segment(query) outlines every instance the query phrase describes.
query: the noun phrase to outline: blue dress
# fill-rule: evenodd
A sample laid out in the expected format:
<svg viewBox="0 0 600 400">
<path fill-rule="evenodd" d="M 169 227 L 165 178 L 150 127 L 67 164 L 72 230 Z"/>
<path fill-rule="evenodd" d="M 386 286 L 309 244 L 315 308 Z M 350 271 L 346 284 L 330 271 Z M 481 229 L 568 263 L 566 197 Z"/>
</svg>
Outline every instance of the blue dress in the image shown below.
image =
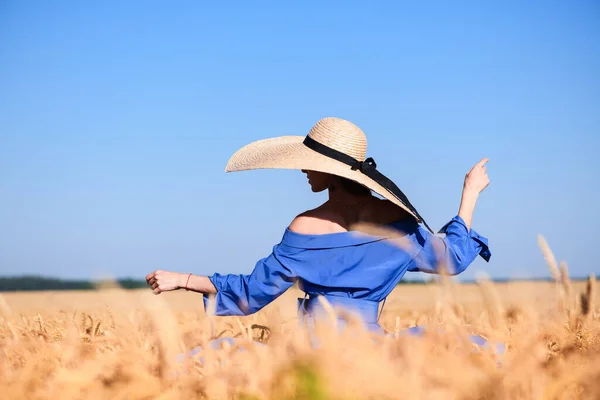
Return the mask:
<svg viewBox="0 0 600 400">
<path fill-rule="evenodd" d="M 246 275 L 233 274 L 223 275 L 216 273 L 209 278 L 217 290 L 217 294 L 212 298 L 215 316 L 243 316 L 255 313 L 276 299 L 297 282 L 306 295 L 298 304 L 301 315 L 312 316 L 319 308 L 318 296 L 324 296 L 329 303 L 357 313 L 370 330 L 383 332 L 378 322 L 380 304 L 392 291 L 407 272 L 419 271 L 430 273 L 440 273 L 439 266 L 443 265 L 446 272 L 452 275 L 461 274 L 479 255 L 488 262 L 491 255 L 487 240 L 472 229 L 468 230 L 464 221 L 460 216 L 456 216 L 440 230 L 440 235 L 433 235 L 411 218 L 404 219 L 386 226 L 401 233 L 401 246 L 389 237 L 346 232 L 314 235 L 296 233 L 287 228 L 280 243 L 275 245 L 270 255 L 257 262 L 252 272 Z M 209 299 L 205 294 L 204 299 L 205 310 L 209 307 Z"/>
</svg>

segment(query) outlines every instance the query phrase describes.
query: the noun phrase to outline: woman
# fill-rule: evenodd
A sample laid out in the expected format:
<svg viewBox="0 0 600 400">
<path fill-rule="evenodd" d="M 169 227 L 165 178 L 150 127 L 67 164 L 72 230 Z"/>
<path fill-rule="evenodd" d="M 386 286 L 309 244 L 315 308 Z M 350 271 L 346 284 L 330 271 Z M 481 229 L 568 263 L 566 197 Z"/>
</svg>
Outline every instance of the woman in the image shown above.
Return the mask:
<svg viewBox="0 0 600 400">
<path fill-rule="evenodd" d="M 458 215 L 449 221 L 440 232 L 445 237 L 435 236 L 415 208 L 397 186 L 377 170 L 373 158 L 366 159 L 366 136 L 355 124 L 338 118 L 325 118 L 316 123 L 306 137 L 289 136 L 258 141 L 245 146 L 233 155 L 226 168 L 227 172 L 267 168 L 282 168 L 303 170 L 314 193 L 328 190 L 329 199 L 321 206 L 298 215 L 285 230 L 282 239 L 269 256 L 259 261 L 249 275 L 221 275 L 203 276 L 158 270 L 149 274 L 145 279 L 155 294 L 183 288 L 203 294 L 206 307 L 209 295 L 214 295 L 215 315 L 248 315 L 258 311 L 277 298 L 296 282 L 307 295 L 298 301 L 301 311 L 310 317 L 320 308 L 318 297 L 323 296 L 332 305 L 358 313 L 368 329 L 382 333 L 378 320 L 378 306 L 397 285 L 407 271 L 441 273 L 443 268 L 450 274 L 458 274 L 465 270 L 478 255 L 488 261 L 491 255 L 486 239 L 471 229 L 473 211 L 479 195 L 489 184 L 484 159 L 474 166 L 466 176 Z M 365 231 L 364 227 L 381 227 L 384 234 L 376 235 Z M 373 196 L 372 192 L 379 194 L 383 199 Z"/>
</svg>

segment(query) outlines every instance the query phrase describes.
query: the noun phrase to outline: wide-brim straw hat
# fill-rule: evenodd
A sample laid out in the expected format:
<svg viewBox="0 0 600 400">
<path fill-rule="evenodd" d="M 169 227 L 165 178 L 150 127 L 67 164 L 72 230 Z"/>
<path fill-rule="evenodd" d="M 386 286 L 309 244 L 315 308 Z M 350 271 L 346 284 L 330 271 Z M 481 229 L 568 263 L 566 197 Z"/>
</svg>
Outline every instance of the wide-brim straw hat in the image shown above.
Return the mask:
<svg viewBox="0 0 600 400">
<path fill-rule="evenodd" d="M 226 172 L 231 172 L 261 169 L 290 169 L 318 171 L 343 177 L 359 183 L 405 210 L 419 222 L 423 223 L 429 228 L 417 211 L 398 187 L 376 169 L 376 164 L 372 158 L 366 158 L 367 150 L 367 141 L 366 136 L 360 128 L 347 120 L 331 117 L 320 119 L 305 136 L 283 136 L 255 141 L 243 147 L 233 154 L 226 167 Z"/>
</svg>

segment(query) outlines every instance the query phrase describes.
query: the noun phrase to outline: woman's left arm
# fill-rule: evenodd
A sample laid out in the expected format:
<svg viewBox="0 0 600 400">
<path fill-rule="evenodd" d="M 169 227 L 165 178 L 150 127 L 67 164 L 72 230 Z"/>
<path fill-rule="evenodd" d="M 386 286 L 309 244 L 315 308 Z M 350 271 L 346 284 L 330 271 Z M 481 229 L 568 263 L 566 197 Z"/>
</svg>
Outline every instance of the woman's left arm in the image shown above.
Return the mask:
<svg viewBox="0 0 600 400">
<path fill-rule="evenodd" d="M 479 195 L 490 184 L 485 165 L 489 159 L 484 158 L 473 167 L 465 177 L 460 207 L 457 215 L 442 228 L 439 233 L 445 236 L 442 238 L 434 235 L 418 227 L 411 236 L 418 250 L 414 258 L 414 262 L 408 271 L 417 271 L 431 273 L 440 273 L 443 269 L 447 274 L 456 275 L 464 271 L 479 254 L 487 263 L 491 256 L 487 239 L 471 229 L 473 214 Z"/>
<path fill-rule="evenodd" d="M 162 271 L 155 271 L 145 278 L 155 294 L 185 288 L 204 294 L 204 307 L 208 308 L 209 299 L 207 295 L 214 294 L 215 314 L 220 316 L 231 315 L 243 316 L 255 313 L 277 298 L 293 285 L 296 279 L 295 273 L 288 267 L 284 261 L 289 254 L 279 246 L 275 246 L 272 253 L 268 256 L 258 261 L 250 274 L 233 274 L 223 275 L 216 273 L 209 277 L 205 276 L 199 276 L 182 273 Z"/>
<path fill-rule="evenodd" d="M 414 256 L 412 265 L 407 269 L 412 272 L 443 273 L 451 275 L 457 275 L 465 271 L 476 258 L 480 255 L 487 263 L 492 255 L 488 245 L 488 240 L 472 229 L 468 228 L 466 223 L 458 214 L 444 226 L 440 232 L 444 237 L 436 236 L 419 227 L 412 237 L 415 245 L 419 249 Z"/>
<path fill-rule="evenodd" d="M 154 294 L 159 294 L 163 292 L 181 289 L 185 289 L 201 293 L 212 294 L 216 293 L 216 289 L 208 277 L 195 275 L 188 273 L 171 272 L 169 271 L 158 270 L 146 275 L 146 281 L 151 288 Z"/>
</svg>

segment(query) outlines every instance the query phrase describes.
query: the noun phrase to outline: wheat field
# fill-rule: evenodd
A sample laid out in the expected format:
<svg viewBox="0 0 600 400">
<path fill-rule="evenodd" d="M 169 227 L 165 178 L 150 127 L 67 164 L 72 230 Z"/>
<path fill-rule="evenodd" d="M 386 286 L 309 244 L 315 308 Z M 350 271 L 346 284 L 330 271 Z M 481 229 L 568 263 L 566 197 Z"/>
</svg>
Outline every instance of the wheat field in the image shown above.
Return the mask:
<svg viewBox="0 0 600 400">
<path fill-rule="evenodd" d="M 401 285 L 388 298 L 380 321 L 389 336 L 370 336 L 350 315 L 348 328 L 336 331 L 331 322 L 338 310 L 330 309 L 330 318 L 318 322 L 313 332 L 320 346 L 312 346 L 307 330 L 298 325 L 295 299 L 303 294 L 295 287 L 255 315 L 244 317 L 216 317 L 204 312 L 201 295 L 182 291 L 152 295 L 148 289 L 127 291 L 116 287 L 102 287 L 94 291 L 6 293 L 0 297 L 0 399 L 410 399 L 600 399 L 600 316 L 593 277 L 586 282 L 570 282 L 566 264 L 558 265 L 544 241 L 540 241 L 554 282 L 521 282 L 496 284 L 483 280 L 476 284 L 458 284 L 445 278 L 428 285 Z M 506 352 L 499 354 L 492 348 L 477 348 L 464 338 L 475 332 L 491 342 L 506 345 Z M 417 325 L 433 327 L 423 338 L 397 335 L 398 330 Z M 215 348 L 206 345 L 212 338 L 236 336 L 236 343 Z M 179 360 L 178 355 L 202 344 L 203 353 Z"/>
</svg>

